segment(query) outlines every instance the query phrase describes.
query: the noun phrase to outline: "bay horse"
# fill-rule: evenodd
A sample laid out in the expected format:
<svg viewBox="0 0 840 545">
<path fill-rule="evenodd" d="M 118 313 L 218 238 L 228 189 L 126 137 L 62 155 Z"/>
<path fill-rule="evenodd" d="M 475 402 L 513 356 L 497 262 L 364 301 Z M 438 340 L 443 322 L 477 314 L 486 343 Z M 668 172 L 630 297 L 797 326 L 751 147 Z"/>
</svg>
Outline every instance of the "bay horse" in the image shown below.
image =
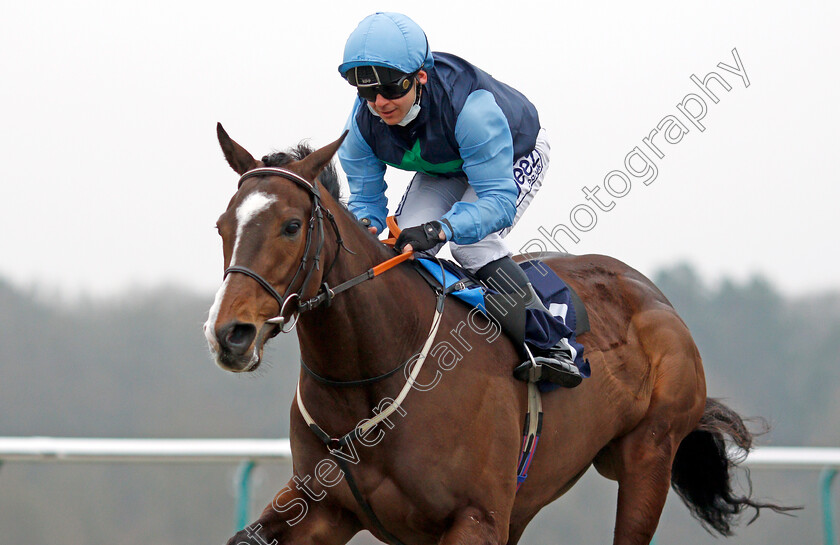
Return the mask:
<svg viewBox="0 0 840 545">
<path fill-rule="evenodd" d="M 252 525 L 236 534 L 228 543 L 342 545 L 364 528 L 384 542 L 409 545 L 516 544 L 536 512 L 568 491 L 590 466 L 618 484 L 614 545 L 644 545 L 651 541 L 671 485 L 706 529 L 728 536 L 744 507 L 786 509 L 733 493 L 730 472 L 738 461 L 727 447 L 727 440 L 746 452 L 753 439 L 740 417 L 720 402 L 707 398 L 702 359 L 687 327 L 663 294 L 643 274 L 605 255 L 541 256 L 579 295 L 589 311 L 590 330 L 579 337 L 591 365 L 591 376 L 576 388 L 544 394 L 542 434 L 525 482 L 517 492 L 517 462 L 522 449 L 521 428 L 529 404 L 526 385 L 511 376 L 519 355 L 511 342 L 488 320 L 451 298 L 443 301 L 408 262 L 379 275 L 367 272 L 396 255 L 363 227 L 339 201 L 337 179 L 318 178 L 340 146 L 343 138 L 281 167 L 268 167 L 231 139 L 219 123 L 216 131 L 227 162 L 241 176 L 240 185 L 217 224 L 223 243 L 225 277 L 203 328 L 216 363 L 225 371 L 248 372 L 259 367 L 265 342 L 296 321 L 303 365 L 290 418 L 293 477 Z M 426 365 L 420 369 L 416 353 L 421 352 Z"/>
</svg>

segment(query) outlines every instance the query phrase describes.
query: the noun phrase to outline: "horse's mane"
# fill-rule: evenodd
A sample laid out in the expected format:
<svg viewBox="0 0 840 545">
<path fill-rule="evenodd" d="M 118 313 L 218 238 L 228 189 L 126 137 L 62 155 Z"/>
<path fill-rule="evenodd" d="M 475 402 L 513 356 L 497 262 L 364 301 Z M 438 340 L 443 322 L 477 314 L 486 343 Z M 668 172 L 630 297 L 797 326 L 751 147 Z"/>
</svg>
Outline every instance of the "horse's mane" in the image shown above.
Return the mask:
<svg viewBox="0 0 840 545">
<path fill-rule="evenodd" d="M 291 162 L 303 159 L 314 151 L 307 142 L 301 142 L 296 146 L 289 148 L 285 151 L 277 152 L 267 155 L 262 158 L 262 162 L 268 167 L 281 167 Z M 319 175 L 318 179 L 336 201 L 341 203 L 340 183 L 334 163 L 331 161 Z"/>
</svg>

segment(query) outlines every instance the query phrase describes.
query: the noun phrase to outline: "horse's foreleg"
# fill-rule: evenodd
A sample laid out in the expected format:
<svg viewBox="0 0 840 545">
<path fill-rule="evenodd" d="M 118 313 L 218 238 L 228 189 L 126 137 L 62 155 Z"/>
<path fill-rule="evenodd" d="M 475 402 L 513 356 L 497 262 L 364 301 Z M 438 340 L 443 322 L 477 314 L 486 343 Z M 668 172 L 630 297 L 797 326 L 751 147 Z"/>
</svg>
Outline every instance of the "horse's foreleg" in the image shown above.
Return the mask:
<svg viewBox="0 0 840 545">
<path fill-rule="evenodd" d="M 279 492 L 270 505 L 266 507 L 258 519 L 236 534 L 228 541 L 228 545 L 279 545 L 290 544 L 345 545 L 360 529 L 359 522 L 353 514 L 338 507 L 316 501 L 297 488 L 295 482 L 291 481 Z"/>
<path fill-rule="evenodd" d="M 438 545 L 501 545 L 507 543 L 508 533 L 508 520 L 502 521 L 497 518 L 498 514 L 491 511 L 486 511 L 473 507 L 468 507 L 460 511 L 455 517 L 453 524 L 445 533 Z"/>
</svg>

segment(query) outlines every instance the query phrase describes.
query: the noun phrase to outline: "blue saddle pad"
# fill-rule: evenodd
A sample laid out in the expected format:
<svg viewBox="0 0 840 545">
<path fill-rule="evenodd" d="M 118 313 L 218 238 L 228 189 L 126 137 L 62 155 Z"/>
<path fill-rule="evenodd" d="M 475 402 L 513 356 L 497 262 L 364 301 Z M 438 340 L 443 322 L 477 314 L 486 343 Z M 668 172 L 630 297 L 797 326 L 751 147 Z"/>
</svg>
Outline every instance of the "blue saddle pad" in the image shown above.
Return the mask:
<svg viewBox="0 0 840 545">
<path fill-rule="evenodd" d="M 421 265 L 442 285 L 444 289 L 450 288 L 459 282 L 466 280 L 473 280 L 467 271 L 449 260 L 439 259 L 416 258 L 416 260 Z M 471 285 L 451 292 L 452 295 L 462 300 L 472 307 L 478 307 L 486 315 L 487 313 L 484 301 L 484 297 L 485 289 L 476 281 Z"/>
<path fill-rule="evenodd" d="M 584 377 L 589 377 L 591 373 L 589 362 L 583 357 L 584 347 L 576 339 L 575 331 L 577 322 L 577 315 L 572 299 L 572 292 L 565 282 L 539 260 L 530 260 L 519 264 L 550 314 L 529 308 L 526 312 L 526 342 L 538 348 L 547 349 L 553 347 L 565 339 L 573 353 L 576 366 Z M 465 280 L 473 280 L 463 268 L 448 260 L 417 258 L 417 262 L 437 280 L 445 289 Z M 484 294 L 489 290 L 484 286 L 476 282 L 450 293 L 473 307 L 477 307 L 487 315 L 484 299 Z M 559 385 L 543 381 L 538 384 L 540 390 L 545 392 L 557 389 Z"/>
</svg>

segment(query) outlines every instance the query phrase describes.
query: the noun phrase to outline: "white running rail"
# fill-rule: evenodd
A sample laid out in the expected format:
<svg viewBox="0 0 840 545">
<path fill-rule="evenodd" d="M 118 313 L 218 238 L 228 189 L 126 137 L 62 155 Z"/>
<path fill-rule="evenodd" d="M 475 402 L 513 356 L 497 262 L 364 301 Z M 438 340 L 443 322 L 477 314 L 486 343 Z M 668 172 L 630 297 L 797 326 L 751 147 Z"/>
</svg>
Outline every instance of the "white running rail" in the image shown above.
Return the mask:
<svg viewBox="0 0 840 545">
<path fill-rule="evenodd" d="M 0 464 L 8 462 L 213 462 L 240 463 L 236 515 L 236 530 L 243 528 L 248 520 L 249 483 L 251 471 L 257 462 L 291 462 L 290 439 L 141 439 L 113 438 L 19 437 L 0 437 Z M 840 468 L 840 448 L 814 447 L 759 447 L 752 451 L 743 463 L 752 468 L 815 470 L 822 470 L 820 481 L 824 523 L 824 544 L 835 545 L 834 514 L 830 488 L 832 481 Z"/>
<path fill-rule="evenodd" d="M 275 439 L 148 439 L 100 438 L 32 437 L 0 437 L 0 461 L 54 462 L 239 462 L 243 460 L 264 461 L 292 460 L 289 438 Z"/>
<path fill-rule="evenodd" d="M 264 461 L 282 461 L 292 459 L 289 438 L 273 439 L 157 439 L 34 437 L 0 437 L 0 461 L 55 462 L 238 462 L 243 460 Z M 828 467 L 840 468 L 840 448 L 816 447 L 758 447 L 749 454 L 744 464 L 756 468 L 795 469 L 822 469 Z"/>
</svg>

